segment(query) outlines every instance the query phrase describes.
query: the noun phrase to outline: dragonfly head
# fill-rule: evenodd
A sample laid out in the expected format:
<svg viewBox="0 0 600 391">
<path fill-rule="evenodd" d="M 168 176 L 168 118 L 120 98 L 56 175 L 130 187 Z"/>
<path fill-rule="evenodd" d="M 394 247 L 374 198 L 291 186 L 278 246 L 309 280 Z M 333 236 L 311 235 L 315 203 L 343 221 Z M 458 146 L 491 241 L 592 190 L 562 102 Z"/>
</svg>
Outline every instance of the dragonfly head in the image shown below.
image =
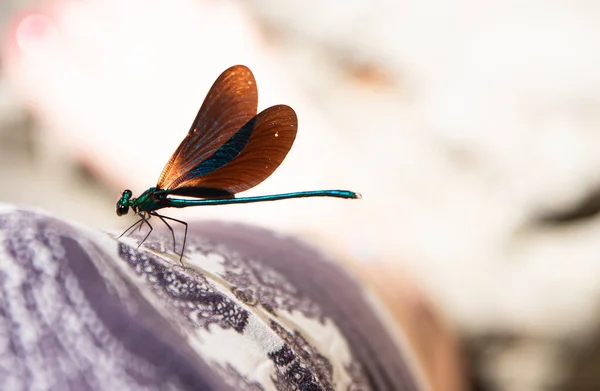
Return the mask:
<svg viewBox="0 0 600 391">
<path fill-rule="evenodd" d="M 128 213 L 131 202 L 132 192 L 128 189 L 123 192 L 121 197 L 118 201 L 116 205 L 116 212 L 119 217 Z"/>
</svg>

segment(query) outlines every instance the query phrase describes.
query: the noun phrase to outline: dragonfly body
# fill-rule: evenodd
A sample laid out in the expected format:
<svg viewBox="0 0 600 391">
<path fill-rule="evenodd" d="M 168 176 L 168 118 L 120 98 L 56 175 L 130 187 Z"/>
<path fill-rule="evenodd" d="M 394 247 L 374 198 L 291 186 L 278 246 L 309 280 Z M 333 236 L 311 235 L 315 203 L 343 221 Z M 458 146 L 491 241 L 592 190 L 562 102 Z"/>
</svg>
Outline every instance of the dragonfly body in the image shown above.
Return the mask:
<svg viewBox="0 0 600 391">
<path fill-rule="evenodd" d="M 135 199 L 131 190 L 125 190 L 116 205 L 116 211 L 119 216 L 127 214 L 130 208 L 141 218 L 122 234 L 124 234 L 139 224 L 146 224 L 151 229 L 140 244 L 144 242 L 152 230 L 149 220 L 152 215 L 160 218 L 171 231 L 175 248 L 175 238 L 173 230 L 166 220 L 176 221 L 186 226 L 180 261 L 183 255 L 187 233 L 187 223 L 158 213 L 159 209 L 272 201 L 295 198 L 318 197 L 330 197 L 352 199 L 361 198 L 360 194 L 346 190 L 316 190 L 250 197 L 234 197 L 237 193 L 250 189 L 269 177 L 281 163 L 292 146 L 297 130 L 297 118 L 293 109 L 285 105 L 273 106 L 257 114 L 257 88 L 252 72 L 245 66 L 237 65 L 228 69 L 220 75 L 209 91 L 187 135 L 167 163 L 160 176 L 157 185 L 148 189 Z"/>
<path fill-rule="evenodd" d="M 273 201 L 296 198 L 319 197 L 331 197 L 351 199 L 355 199 L 360 198 L 360 194 L 346 190 L 324 190 L 297 192 L 249 197 L 233 198 L 191 199 L 185 199 L 171 198 L 167 197 L 170 193 L 152 186 L 137 198 L 131 198 L 132 194 L 130 190 L 125 190 L 117 205 L 117 215 L 127 214 L 129 206 L 133 209 L 135 213 L 152 212 L 164 208 L 183 208 L 193 206 L 221 205 L 228 204 Z"/>
</svg>

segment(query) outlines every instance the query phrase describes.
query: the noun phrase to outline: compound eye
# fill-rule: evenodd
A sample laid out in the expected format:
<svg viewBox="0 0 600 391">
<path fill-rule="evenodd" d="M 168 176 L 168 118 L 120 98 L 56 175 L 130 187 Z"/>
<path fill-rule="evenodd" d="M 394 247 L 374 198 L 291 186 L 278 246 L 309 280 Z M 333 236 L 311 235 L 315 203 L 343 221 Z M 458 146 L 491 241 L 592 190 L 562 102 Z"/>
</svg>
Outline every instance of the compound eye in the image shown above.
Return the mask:
<svg viewBox="0 0 600 391">
<path fill-rule="evenodd" d="M 122 203 L 118 202 L 116 205 L 116 212 L 119 217 L 128 213 L 129 207 L 128 205 L 123 205 Z"/>
<path fill-rule="evenodd" d="M 132 191 L 130 190 L 126 190 L 123 192 L 123 196 L 127 198 L 131 198 L 132 196 Z"/>
</svg>

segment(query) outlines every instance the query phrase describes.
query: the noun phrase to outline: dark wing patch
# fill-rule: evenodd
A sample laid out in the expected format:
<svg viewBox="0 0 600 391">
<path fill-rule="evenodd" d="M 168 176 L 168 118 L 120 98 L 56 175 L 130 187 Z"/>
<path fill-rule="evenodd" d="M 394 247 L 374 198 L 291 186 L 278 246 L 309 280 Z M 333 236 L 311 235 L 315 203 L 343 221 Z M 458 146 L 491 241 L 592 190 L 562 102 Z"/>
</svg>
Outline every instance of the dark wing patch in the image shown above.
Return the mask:
<svg viewBox="0 0 600 391">
<path fill-rule="evenodd" d="M 235 158 L 222 166 L 199 177 L 190 177 L 178 183 L 177 187 L 198 187 L 222 189 L 234 194 L 247 190 L 259 184 L 271 175 L 281 163 L 291 148 L 297 132 L 297 116 L 291 107 L 284 105 L 278 105 L 269 108 L 260 113 L 245 125 L 251 132 L 250 138 L 246 146 Z"/>
</svg>

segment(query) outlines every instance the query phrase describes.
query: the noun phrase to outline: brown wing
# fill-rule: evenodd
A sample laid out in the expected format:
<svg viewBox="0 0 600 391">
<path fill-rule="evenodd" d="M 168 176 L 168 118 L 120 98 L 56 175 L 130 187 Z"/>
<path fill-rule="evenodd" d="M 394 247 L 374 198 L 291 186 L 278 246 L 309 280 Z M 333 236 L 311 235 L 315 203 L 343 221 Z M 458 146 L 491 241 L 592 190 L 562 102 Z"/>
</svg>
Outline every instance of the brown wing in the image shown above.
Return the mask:
<svg viewBox="0 0 600 391">
<path fill-rule="evenodd" d="M 236 194 L 251 188 L 262 182 L 272 174 L 284 159 L 294 142 L 297 130 L 297 116 L 291 107 L 284 105 L 278 105 L 268 108 L 257 115 L 245 126 L 253 126 L 252 134 L 245 148 L 231 161 L 219 168 L 204 175 L 186 180 L 177 185 L 177 187 L 198 187 L 222 189 Z"/>
<path fill-rule="evenodd" d="M 159 189 L 167 189 L 188 171 L 210 156 L 226 142 L 245 124 L 256 115 L 257 111 L 258 94 L 255 80 L 251 71 L 243 65 L 236 65 L 225 70 L 217 79 L 209 91 L 187 135 L 173 154 L 161 173 L 157 185 Z"/>
</svg>

